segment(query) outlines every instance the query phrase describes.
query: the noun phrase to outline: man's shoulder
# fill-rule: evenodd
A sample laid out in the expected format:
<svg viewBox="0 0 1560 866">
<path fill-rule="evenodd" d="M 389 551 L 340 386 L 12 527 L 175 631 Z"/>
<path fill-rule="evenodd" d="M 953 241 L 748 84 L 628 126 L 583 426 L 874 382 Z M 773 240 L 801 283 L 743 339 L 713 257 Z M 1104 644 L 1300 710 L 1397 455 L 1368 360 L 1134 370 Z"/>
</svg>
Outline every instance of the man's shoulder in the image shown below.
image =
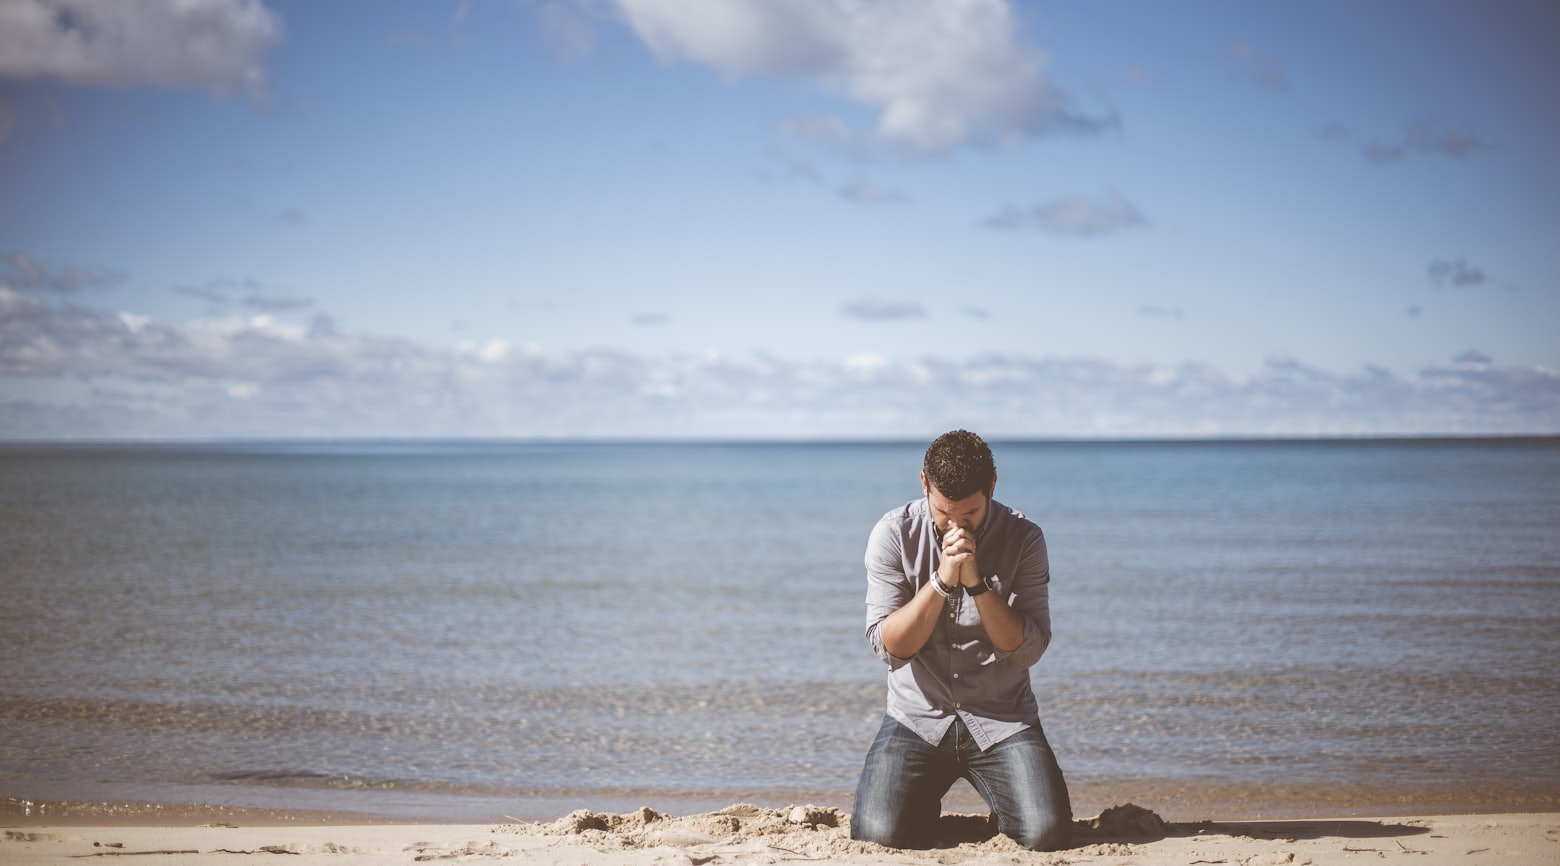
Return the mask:
<svg viewBox="0 0 1560 866">
<path fill-rule="evenodd" d="M 1017 509 L 1006 505 L 997 500 L 993 499 L 990 506 L 993 511 L 995 520 L 993 529 L 1005 534 L 1026 535 L 1044 535 L 1039 525 Z"/>
<path fill-rule="evenodd" d="M 904 522 L 925 519 L 928 512 L 928 507 L 925 498 L 918 498 L 909 501 L 899 506 L 889 509 L 882 517 L 880 522 Z"/>
<path fill-rule="evenodd" d="M 929 522 L 927 505 L 924 499 L 916 499 L 891 509 L 884 513 L 874 526 L 873 535 L 878 536 L 890 535 L 901 538 L 912 535 Z"/>
</svg>

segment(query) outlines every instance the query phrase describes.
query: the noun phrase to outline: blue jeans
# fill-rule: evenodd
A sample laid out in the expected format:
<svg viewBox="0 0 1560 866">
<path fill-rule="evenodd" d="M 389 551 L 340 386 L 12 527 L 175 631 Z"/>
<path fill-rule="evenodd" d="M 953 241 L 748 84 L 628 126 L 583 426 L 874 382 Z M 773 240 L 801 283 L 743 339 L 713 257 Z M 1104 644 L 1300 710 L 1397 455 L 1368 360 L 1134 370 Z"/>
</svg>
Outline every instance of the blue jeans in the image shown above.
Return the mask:
<svg viewBox="0 0 1560 866">
<path fill-rule="evenodd" d="M 857 791 L 851 823 L 851 838 L 898 848 L 925 848 L 932 844 L 931 832 L 941 814 L 941 799 L 959 777 L 969 780 L 993 812 L 998 830 L 1027 848 L 1039 851 L 1059 850 L 1071 844 L 1071 806 L 1063 776 L 1041 728 L 1030 728 L 999 742 L 984 752 L 978 749 L 962 721 L 956 719 L 941 743 L 933 747 L 891 717 L 886 717 L 867 756 Z"/>
</svg>

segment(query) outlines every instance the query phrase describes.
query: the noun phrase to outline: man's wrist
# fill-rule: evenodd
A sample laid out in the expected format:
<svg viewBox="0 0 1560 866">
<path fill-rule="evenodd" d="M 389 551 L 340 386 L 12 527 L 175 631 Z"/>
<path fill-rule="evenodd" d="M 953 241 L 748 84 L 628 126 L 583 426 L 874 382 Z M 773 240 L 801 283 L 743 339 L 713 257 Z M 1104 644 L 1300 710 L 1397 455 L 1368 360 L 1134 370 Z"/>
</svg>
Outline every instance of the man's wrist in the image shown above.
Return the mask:
<svg viewBox="0 0 1560 866">
<path fill-rule="evenodd" d="M 945 585 L 940 578 L 940 576 L 934 573 L 931 580 L 934 589 L 937 593 L 945 598 L 950 598 L 962 589 L 961 585 L 956 583 L 951 586 Z"/>
</svg>

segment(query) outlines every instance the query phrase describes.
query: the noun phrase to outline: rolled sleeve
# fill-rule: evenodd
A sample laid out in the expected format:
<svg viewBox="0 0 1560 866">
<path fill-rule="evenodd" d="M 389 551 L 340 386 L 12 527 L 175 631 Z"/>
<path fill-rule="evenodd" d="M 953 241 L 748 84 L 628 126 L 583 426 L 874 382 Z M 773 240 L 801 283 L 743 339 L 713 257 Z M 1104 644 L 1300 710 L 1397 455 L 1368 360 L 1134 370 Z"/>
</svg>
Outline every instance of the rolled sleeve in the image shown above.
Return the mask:
<svg viewBox="0 0 1560 866">
<path fill-rule="evenodd" d="M 867 575 L 866 618 L 866 637 L 874 653 L 894 671 L 910 663 L 910 659 L 897 657 L 886 651 L 881 634 L 882 623 L 888 616 L 911 600 L 916 590 L 905 573 L 904 565 L 903 540 L 893 521 L 892 511 L 876 524 L 869 538 L 865 559 Z"/>
<path fill-rule="evenodd" d="M 1020 646 L 1008 652 L 995 651 L 995 658 L 1008 664 L 1026 667 L 1036 664 L 1049 646 L 1052 634 L 1049 606 L 1049 584 L 1050 580 L 1048 554 L 1043 534 L 1037 529 L 1022 547 L 1010 587 L 1004 587 L 1009 605 L 1022 616 L 1024 624 L 1024 636 Z"/>
</svg>

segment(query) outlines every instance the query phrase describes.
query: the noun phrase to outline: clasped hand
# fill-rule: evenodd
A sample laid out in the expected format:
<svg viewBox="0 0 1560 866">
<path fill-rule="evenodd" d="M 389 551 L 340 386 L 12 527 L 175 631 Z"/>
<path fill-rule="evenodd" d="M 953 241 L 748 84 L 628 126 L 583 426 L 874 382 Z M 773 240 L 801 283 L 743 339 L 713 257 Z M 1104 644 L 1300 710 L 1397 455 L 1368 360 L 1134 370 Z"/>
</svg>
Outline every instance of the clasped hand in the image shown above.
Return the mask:
<svg viewBox="0 0 1560 866">
<path fill-rule="evenodd" d="M 961 585 L 965 587 L 973 587 L 981 582 L 976 563 L 976 550 L 973 534 L 962 527 L 954 525 L 949 527 L 942 537 L 941 560 L 939 568 L 939 578 L 944 585 L 950 587 Z"/>
</svg>

